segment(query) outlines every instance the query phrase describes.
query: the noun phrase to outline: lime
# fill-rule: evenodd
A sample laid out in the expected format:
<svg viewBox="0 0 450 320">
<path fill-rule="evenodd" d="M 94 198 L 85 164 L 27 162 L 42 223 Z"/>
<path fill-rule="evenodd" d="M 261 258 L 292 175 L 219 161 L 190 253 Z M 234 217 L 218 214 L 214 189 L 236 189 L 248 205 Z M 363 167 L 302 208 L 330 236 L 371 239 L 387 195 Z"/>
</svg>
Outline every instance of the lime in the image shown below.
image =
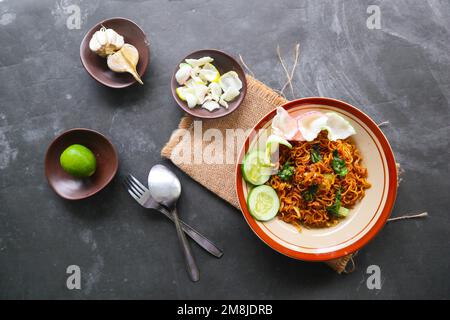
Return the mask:
<svg viewBox="0 0 450 320">
<path fill-rule="evenodd" d="M 94 155 L 91 150 L 82 145 L 78 144 L 73 144 L 64 150 L 60 157 L 60 163 L 63 169 L 68 173 L 76 177 L 87 177 L 93 175 L 96 169 L 96 159 Z"/>
</svg>

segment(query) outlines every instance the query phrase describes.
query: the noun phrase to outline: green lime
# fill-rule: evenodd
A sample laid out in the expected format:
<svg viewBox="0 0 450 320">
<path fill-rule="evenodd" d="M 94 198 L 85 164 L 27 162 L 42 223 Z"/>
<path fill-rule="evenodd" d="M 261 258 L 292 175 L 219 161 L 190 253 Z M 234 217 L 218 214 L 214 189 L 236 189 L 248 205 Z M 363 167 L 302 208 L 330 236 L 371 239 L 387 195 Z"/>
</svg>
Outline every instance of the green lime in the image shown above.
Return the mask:
<svg viewBox="0 0 450 320">
<path fill-rule="evenodd" d="M 91 150 L 82 145 L 78 144 L 73 144 L 64 150 L 60 157 L 60 163 L 63 169 L 68 173 L 76 177 L 87 177 L 93 175 L 96 169 L 96 159 L 94 155 Z"/>
</svg>

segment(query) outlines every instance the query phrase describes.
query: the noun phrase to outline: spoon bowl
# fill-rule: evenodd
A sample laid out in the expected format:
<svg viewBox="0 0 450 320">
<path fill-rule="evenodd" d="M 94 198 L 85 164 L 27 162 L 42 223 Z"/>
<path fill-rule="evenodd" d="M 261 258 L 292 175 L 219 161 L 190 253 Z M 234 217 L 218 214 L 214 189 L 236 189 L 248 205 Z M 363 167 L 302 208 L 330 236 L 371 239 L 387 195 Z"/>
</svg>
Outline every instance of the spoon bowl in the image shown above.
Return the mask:
<svg viewBox="0 0 450 320">
<path fill-rule="evenodd" d="M 159 203 L 164 205 L 170 209 L 173 209 L 181 193 L 181 184 L 179 180 L 175 174 L 163 165 L 157 164 L 151 168 L 148 177 L 148 184 L 150 193 L 155 200 Z"/>
</svg>

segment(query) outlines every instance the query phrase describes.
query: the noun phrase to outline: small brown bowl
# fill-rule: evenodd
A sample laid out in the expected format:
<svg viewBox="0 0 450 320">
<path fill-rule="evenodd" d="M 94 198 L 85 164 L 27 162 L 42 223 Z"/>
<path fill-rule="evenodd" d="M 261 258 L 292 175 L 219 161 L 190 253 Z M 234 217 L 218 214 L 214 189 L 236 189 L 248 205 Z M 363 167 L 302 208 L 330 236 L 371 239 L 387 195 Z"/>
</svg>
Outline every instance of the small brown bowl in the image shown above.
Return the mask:
<svg viewBox="0 0 450 320">
<path fill-rule="evenodd" d="M 142 78 L 147 68 L 149 61 L 149 43 L 143 30 L 136 24 L 132 21 L 124 18 L 112 18 L 100 22 L 88 31 L 81 43 L 80 48 L 80 56 L 82 64 L 89 74 L 96 80 L 106 86 L 113 88 L 125 88 L 137 82 L 130 73 L 120 73 L 114 72 L 108 68 L 106 58 L 101 57 L 89 49 L 89 42 L 95 32 L 99 30 L 102 26 L 113 29 L 119 34 L 123 36 L 126 44 L 128 43 L 136 47 L 139 53 L 139 60 L 136 68 L 138 73 Z"/>
<path fill-rule="evenodd" d="M 45 174 L 50 185 L 55 192 L 63 198 L 70 200 L 77 200 L 86 198 L 95 194 L 104 188 L 114 177 L 118 169 L 118 156 L 115 148 L 111 142 L 103 135 L 93 130 L 81 128 L 75 128 L 67 131 L 56 137 L 48 147 L 45 158 Z M 63 151 L 72 144 L 80 144 L 85 146 L 93 152 L 97 161 L 97 165 L 95 173 L 91 177 L 85 178 L 77 178 L 72 176 L 64 171 L 60 164 L 60 156 Z"/>
<path fill-rule="evenodd" d="M 238 75 L 243 85 L 239 96 L 232 101 L 228 103 L 228 108 L 224 108 L 222 107 L 211 112 L 198 106 L 191 109 L 187 105 L 187 103 L 179 98 L 175 90 L 181 85 L 179 85 L 176 80 L 175 75 L 179 68 L 179 62 L 177 65 L 171 79 L 171 88 L 172 94 L 178 105 L 186 112 L 194 117 L 211 119 L 225 116 L 237 109 L 244 99 L 247 91 L 247 84 L 245 74 L 240 64 L 231 56 L 221 51 L 213 49 L 206 49 L 192 52 L 184 58 L 180 63 L 184 62 L 185 59 L 191 58 L 198 59 L 205 56 L 209 56 L 215 60 L 212 63 L 218 70 L 222 74 L 231 71 L 235 71 Z"/>
</svg>

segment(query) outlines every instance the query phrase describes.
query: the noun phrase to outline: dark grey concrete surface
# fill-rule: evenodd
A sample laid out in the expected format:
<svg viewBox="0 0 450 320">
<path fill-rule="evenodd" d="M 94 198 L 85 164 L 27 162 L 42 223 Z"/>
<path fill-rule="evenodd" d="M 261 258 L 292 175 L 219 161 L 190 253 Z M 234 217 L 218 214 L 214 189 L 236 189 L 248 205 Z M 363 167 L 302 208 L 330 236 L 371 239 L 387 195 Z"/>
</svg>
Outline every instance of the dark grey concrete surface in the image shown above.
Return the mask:
<svg viewBox="0 0 450 320">
<path fill-rule="evenodd" d="M 340 299 L 450 298 L 449 194 L 450 4 L 447 0 L 345 1 L 216 1 L 193 0 L 177 1 L 68 1 L 1 0 L 0 8 L 0 298 L 16 299 L 169 298 Z M 165 218 L 148 213 L 133 202 L 120 185 L 120 177 L 130 170 L 143 180 L 152 165 L 161 162 L 159 152 L 182 115 L 170 95 L 169 82 L 175 63 L 190 51 L 201 48 L 219 48 L 236 56 L 241 55 L 260 80 L 279 90 L 285 79 L 276 55 L 277 43 L 291 66 L 294 44 L 301 43 L 301 57 L 294 79 L 295 97 L 324 96 L 342 99 L 359 107 L 378 122 L 390 121 L 384 129 L 405 172 L 392 216 L 428 211 L 429 218 L 391 223 L 356 257 L 356 271 L 348 275 L 338 275 L 324 265 L 295 261 L 272 251 L 253 234 L 239 212 L 177 170 L 183 185 L 180 209 L 183 218 L 216 241 L 226 252 L 221 260 L 214 259 L 194 245 L 194 250 L 201 272 L 201 281 L 194 285 L 188 279 L 174 228 Z M 44 176 L 43 161 L 47 145 L 56 134 L 73 127 L 87 127 L 101 131 L 112 139 L 120 153 L 120 172 L 112 184 L 97 196 L 84 201 L 70 202 L 60 199 L 49 187 Z M 151 62 L 144 78 L 145 85 L 117 91 L 100 86 L 84 71 L 79 59 L 79 44 L 86 31 L 98 21 L 112 16 L 123 16 L 135 20 L 147 32 L 151 45 Z M 72 264 L 80 265 L 82 273 L 82 290 L 66 289 L 66 267 Z M 366 268 L 373 263 L 381 267 L 382 289 L 368 290 Z M 372 3 L 381 8 L 381 30 L 371 30 L 366 27 L 367 8 Z M 76 4 L 81 10 L 81 29 L 67 29 L 65 7 Z"/>
</svg>

